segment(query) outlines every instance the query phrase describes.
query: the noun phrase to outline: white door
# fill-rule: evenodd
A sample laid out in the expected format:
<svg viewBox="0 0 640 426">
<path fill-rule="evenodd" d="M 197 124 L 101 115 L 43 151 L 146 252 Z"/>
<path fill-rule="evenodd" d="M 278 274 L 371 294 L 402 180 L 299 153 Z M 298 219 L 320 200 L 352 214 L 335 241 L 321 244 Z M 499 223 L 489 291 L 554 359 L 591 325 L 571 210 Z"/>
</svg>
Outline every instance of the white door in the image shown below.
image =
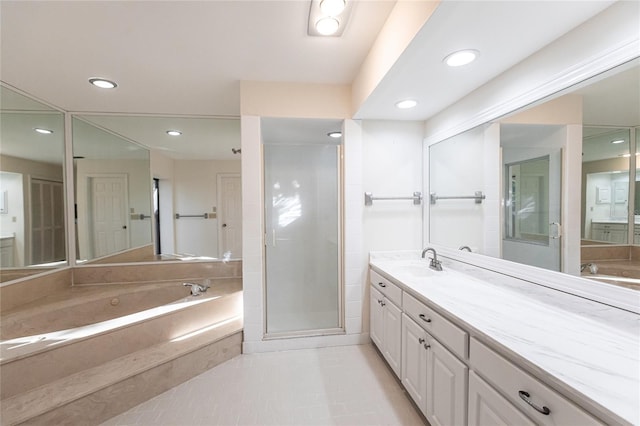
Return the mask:
<svg viewBox="0 0 640 426">
<path fill-rule="evenodd" d="M 426 332 L 404 313 L 402 316 L 402 372 L 401 381 L 407 391 L 421 411 L 426 415 L 427 363 Z"/>
<path fill-rule="evenodd" d="M 62 260 L 66 259 L 65 238 L 64 201 L 64 192 L 62 182 L 51 181 L 31 178 L 30 201 L 31 233 L 30 246 L 31 259 L 29 264 L 37 264 Z"/>
<path fill-rule="evenodd" d="M 218 212 L 219 236 L 219 257 L 225 256 L 228 252 L 231 258 L 242 258 L 242 209 L 241 178 L 239 174 L 220 174 L 218 177 L 218 204 L 219 208 Z"/>
<path fill-rule="evenodd" d="M 427 419 L 432 426 L 461 425 L 467 424 L 467 375 L 468 367 L 435 340 L 428 338 L 429 351 L 427 373 Z"/>
<path fill-rule="evenodd" d="M 468 426 L 503 426 L 514 425 L 531 426 L 535 424 L 530 420 L 489 385 L 476 375 L 474 371 L 470 371 L 469 376 L 469 403 L 468 413 L 469 417 L 468 422 Z"/>
<path fill-rule="evenodd" d="M 401 350 L 402 346 L 401 341 L 402 332 L 401 321 L 402 311 L 386 298 L 383 301 L 383 323 L 384 327 L 383 348 L 383 354 L 394 372 L 399 378 L 401 375 Z"/>
<path fill-rule="evenodd" d="M 119 176 L 115 177 L 91 177 L 90 193 L 91 203 L 93 257 L 105 256 L 129 248 L 129 236 L 127 216 L 128 206 L 127 183 L 126 176 Z"/>
<path fill-rule="evenodd" d="M 557 271 L 561 269 L 561 229 L 560 225 L 561 187 L 561 149 L 549 149 L 535 151 L 535 157 L 523 159 L 506 164 L 504 169 L 505 195 L 505 230 L 502 249 L 504 259 Z"/>
</svg>

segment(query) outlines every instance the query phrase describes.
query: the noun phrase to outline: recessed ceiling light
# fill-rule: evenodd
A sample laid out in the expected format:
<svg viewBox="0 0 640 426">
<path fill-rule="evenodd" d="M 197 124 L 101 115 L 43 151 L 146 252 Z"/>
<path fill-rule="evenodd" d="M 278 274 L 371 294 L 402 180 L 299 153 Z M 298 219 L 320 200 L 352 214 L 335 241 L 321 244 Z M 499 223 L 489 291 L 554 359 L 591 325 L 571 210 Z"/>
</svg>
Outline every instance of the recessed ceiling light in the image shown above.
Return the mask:
<svg viewBox="0 0 640 426">
<path fill-rule="evenodd" d="M 340 14 L 345 8 L 346 4 L 345 0 L 322 0 L 320 3 L 320 8 L 323 13 L 329 16 L 336 16 Z"/>
<path fill-rule="evenodd" d="M 329 137 L 334 138 L 340 138 L 342 137 L 342 133 L 338 131 L 334 131 L 327 134 Z"/>
<path fill-rule="evenodd" d="M 449 66 L 454 67 L 466 65 L 474 61 L 478 57 L 479 53 L 478 51 L 470 49 L 455 52 L 450 54 L 444 58 L 444 62 Z"/>
<path fill-rule="evenodd" d="M 332 17 L 325 17 L 316 22 L 316 30 L 322 35 L 331 35 L 337 32 L 339 28 L 339 21 Z"/>
<path fill-rule="evenodd" d="M 405 100 L 404 100 L 396 102 L 395 106 L 398 108 L 403 109 L 407 109 L 415 107 L 417 105 L 417 101 L 409 99 Z"/>
<path fill-rule="evenodd" d="M 53 132 L 52 130 L 43 128 L 34 128 L 35 131 L 41 134 L 52 134 Z"/>
<path fill-rule="evenodd" d="M 167 130 L 166 133 L 171 136 L 179 136 L 183 133 L 181 131 L 175 130 Z"/>
<path fill-rule="evenodd" d="M 90 78 L 89 81 L 92 84 L 100 88 L 107 89 L 112 89 L 117 87 L 117 84 L 114 82 L 106 79 L 100 78 Z"/>
<path fill-rule="evenodd" d="M 611 143 L 614 144 L 618 144 L 623 143 L 626 141 L 622 139 L 620 140 L 612 140 Z"/>
</svg>

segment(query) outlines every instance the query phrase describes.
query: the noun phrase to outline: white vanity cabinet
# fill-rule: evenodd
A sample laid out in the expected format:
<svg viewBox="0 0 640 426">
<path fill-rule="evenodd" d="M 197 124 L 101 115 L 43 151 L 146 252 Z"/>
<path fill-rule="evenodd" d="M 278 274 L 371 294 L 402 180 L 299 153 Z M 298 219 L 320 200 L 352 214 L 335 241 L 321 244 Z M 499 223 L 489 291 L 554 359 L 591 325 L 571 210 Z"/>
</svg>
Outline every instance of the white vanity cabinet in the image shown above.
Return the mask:
<svg viewBox="0 0 640 426">
<path fill-rule="evenodd" d="M 623 243 L 626 241 L 627 231 L 627 225 L 620 223 L 597 223 L 592 223 L 591 238 L 597 241 L 603 241 L 617 243 Z"/>
<path fill-rule="evenodd" d="M 469 371 L 469 378 L 468 420 L 468 426 L 483 425 L 506 426 L 516 425 L 529 426 L 536 425 L 517 409 L 505 398 L 496 391 L 473 371 Z"/>
<path fill-rule="evenodd" d="M 372 339 L 398 377 L 401 375 L 401 330 L 402 312 L 398 305 L 400 305 L 402 291 L 395 285 L 382 277 L 373 271 L 371 271 L 370 302 L 370 320 L 371 328 L 370 333 Z"/>
<path fill-rule="evenodd" d="M 441 425 L 465 425 L 467 416 L 467 381 L 468 367 L 426 330 L 433 325 L 440 324 L 432 330 L 448 330 L 442 336 L 452 346 L 458 346 L 457 336 L 461 336 L 457 332 L 463 333 L 463 338 L 467 340 L 467 335 L 447 320 L 437 314 L 405 292 L 403 298 L 402 337 L 402 383 L 432 426 Z M 466 352 L 466 343 L 460 341 L 462 352 Z M 420 323 L 414 321 L 410 315 L 419 318 Z M 452 334 L 448 334 L 450 326 L 456 331 Z"/>
<path fill-rule="evenodd" d="M 506 419 L 520 418 L 516 417 L 519 410 L 529 418 L 531 424 L 550 425 L 579 425 L 583 426 L 598 425 L 605 425 L 577 406 L 506 359 L 472 337 L 470 347 L 470 359 L 473 369 L 495 388 L 493 389 L 476 376 L 474 388 L 470 388 L 469 398 L 470 410 L 469 426 L 486 424 L 482 419 L 488 417 L 489 406 L 494 406 L 496 415 Z M 503 394 L 502 399 L 498 398 L 497 394 Z M 509 419 L 506 424 L 514 424 Z M 477 408 L 478 403 L 482 405 L 481 409 Z"/>
</svg>

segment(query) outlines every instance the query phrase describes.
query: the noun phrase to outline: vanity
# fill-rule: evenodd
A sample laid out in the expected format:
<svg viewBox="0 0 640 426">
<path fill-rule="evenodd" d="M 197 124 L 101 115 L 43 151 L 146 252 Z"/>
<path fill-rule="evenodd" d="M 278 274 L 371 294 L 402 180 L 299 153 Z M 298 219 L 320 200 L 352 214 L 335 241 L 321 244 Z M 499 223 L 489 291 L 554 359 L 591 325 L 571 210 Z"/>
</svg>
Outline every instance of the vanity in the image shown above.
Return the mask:
<svg viewBox="0 0 640 426">
<path fill-rule="evenodd" d="M 428 260 L 422 259 L 418 250 L 370 253 L 370 282 L 371 338 L 418 407 L 432 425 L 476 425 L 480 424 L 529 425 L 538 424 L 567 425 L 640 424 L 640 315 L 529 282 L 471 264 L 440 256 L 443 268 L 440 272 L 430 269 Z"/>
</svg>

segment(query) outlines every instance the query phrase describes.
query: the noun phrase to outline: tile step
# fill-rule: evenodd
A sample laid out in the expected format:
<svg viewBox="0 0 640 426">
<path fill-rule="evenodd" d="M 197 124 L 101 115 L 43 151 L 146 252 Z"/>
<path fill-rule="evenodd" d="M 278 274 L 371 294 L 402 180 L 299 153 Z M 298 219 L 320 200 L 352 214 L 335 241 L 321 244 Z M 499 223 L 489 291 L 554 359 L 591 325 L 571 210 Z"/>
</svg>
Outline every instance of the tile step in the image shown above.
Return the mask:
<svg viewBox="0 0 640 426">
<path fill-rule="evenodd" d="M 2 400 L 0 404 L 1 408 L 3 425 L 15 425 L 29 420 L 118 383 L 168 362 L 172 361 L 227 337 L 242 331 L 242 316 L 237 316 L 192 332 L 168 342 L 156 345 L 121 357 L 95 367 L 71 375 L 20 394 Z"/>
</svg>

